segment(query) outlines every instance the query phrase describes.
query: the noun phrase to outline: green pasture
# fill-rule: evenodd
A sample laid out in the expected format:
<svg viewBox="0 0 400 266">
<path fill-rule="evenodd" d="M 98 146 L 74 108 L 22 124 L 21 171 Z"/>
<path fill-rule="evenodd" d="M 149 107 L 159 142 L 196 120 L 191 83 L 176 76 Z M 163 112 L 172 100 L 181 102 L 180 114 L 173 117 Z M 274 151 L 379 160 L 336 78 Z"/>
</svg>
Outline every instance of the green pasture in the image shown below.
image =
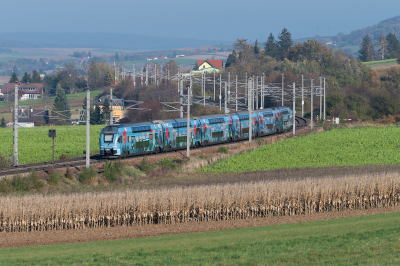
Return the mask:
<svg viewBox="0 0 400 266">
<path fill-rule="evenodd" d="M 52 157 L 52 139 L 48 137 L 48 129 L 56 129 L 57 136 L 55 139 L 55 159 L 58 159 L 60 155 L 64 153 L 69 155 L 72 158 L 82 156 L 86 153 L 86 126 L 67 126 L 45 127 L 23 128 L 19 128 L 18 135 L 19 160 L 21 164 L 36 163 L 40 162 L 51 161 Z M 1 142 L 0 149 L 0 153 L 5 153 L 11 156 L 13 149 L 13 135 L 14 133 L 12 128 L 0 128 L 0 136 Z M 90 153 L 98 153 L 99 149 L 99 138 L 101 130 L 106 126 L 104 125 L 92 125 L 90 128 Z"/>
<path fill-rule="evenodd" d="M 244 153 L 221 161 L 211 166 L 202 169 L 199 171 L 212 172 L 241 172 L 261 170 L 267 170 L 283 168 L 340 166 L 355 165 L 375 165 L 400 164 L 400 127 L 361 127 L 349 129 L 345 128 L 340 129 L 336 129 L 318 134 L 314 134 L 285 140 L 269 145 L 262 146 L 249 152 Z"/>
<path fill-rule="evenodd" d="M 45 102 L 49 103 L 49 102 L 53 103 L 55 98 L 56 97 L 48 97 L 48 98 L 33 100 L 20 101 L 19 103 L 22 105 L 29 105 L 45 103 Z M 79 93 L 67 94 L 67 99 L 70 100 L 82 99 L 82 103 L 83 101 L 83 100 L 86 96 L 86 92 L 81 92 Z M 90 92 L 90 98 L 95 98 L 100 95 L 103 91 L 102 89 L 98 90 L 94 90 Z M 7 102 L 0 102 L 0 108 L 2 107 L 6 107 L 10 106 L 10 103 L 13 107 L 13 103 Z"/>
<path fill-rule="evenodd" d="M 386 60 L 381 60 L 377 61 L 365 62 L 362 64 L 369 66 L 373 69 L 385 67 L 389 67 L 398 65 L 397 60 L 398 59 L 390 59 Z"/>
<path fill-rule="evenodd" d="M 400 213 L 383 214 L 323 221 L 278 225 L 253 228 L 165 236 L 84 243 L 0 249 L 0 265 L 6 265 L 398 265 L 400 261 L 400 243 L 399 239 L 400 229 Z"/>
</svg>

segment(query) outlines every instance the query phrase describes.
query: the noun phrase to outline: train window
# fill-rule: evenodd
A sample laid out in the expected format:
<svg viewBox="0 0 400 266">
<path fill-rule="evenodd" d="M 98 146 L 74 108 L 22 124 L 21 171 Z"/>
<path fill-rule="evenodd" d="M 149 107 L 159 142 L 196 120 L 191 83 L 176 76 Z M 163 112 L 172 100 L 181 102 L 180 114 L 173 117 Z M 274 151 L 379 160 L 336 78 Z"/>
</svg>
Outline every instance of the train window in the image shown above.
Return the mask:
<svg viewBox="0 0 400 266">
<path fill-rule="evenodd" d="M 242 134 L 249 133 L 249 128 L 242 128 Z"/>
<path fill-rule="evenodd" d="M 114 134 L 105 134 L 104 137 L 104 141 L 105 143 L 109 143 L 113 142 L 113 140 Z"/>
<path fill-rule="evenodd" d="M 214 119 L 209 119 L 209 124 L 224 123 L 224 119 L 222 118 L 218 118 Z"/>
<path fill-rule="evenodd" d="M 224 137 L 223 136 L 223 132 L 221 131 L 217 132 L 213 132 L 212 134 L 212 138 Z"/>
<path fill-rule="evenodd" d="M 288 114 L 288 111 L 286 110 L 281 113 L 283 114 Z"/>
<path fill-rule="evenodd" d="M 140 142 L 137 142 L 136 144 L 136 148 L 140 149 L 138 148 L 144 148 L 149 146 L 149 141 L 144 141 Z"/>
<path fill-rule="evenodd" d="M 248 120 L 249 119 L 249 115 L 242 115 L 238 117 L 240 118 L 238 119 L 243 120 Z"/>
<path fill-rule="evenodd" d="M 196 128 L 196 134 L 201 134 L 201 132 L 200 128 Z"/>
<path fill-rule="evenodd" d="M 175 122 L 177 123 L 172 123 L 172 125 L 174 128 L 187 127 L 187 122 Z"/>
<path fill-rule="evenodd" d="M 180 136 L 182 137 L 177 137 L 176 140 L 177 143 L 180 143 L 188 141 L 187 140 L 187 136 Z"/>
<path fill-rule="evenodd" d="M 266 114 L 262 115 L 265 117 L 273 117 L 273 113 L 268 113 Z"/>
<path fill-rule="evenodd" d="M 232 124 L 229 124 L 229 130 L 232 130 Z"/>
<path fill-rule="evenodd" d="M 158 141 L 158 133 L 155 133 L 155 140 Z"/>
<path fill-rule="evenodd" d="M 119 137 L 117 142 L 120 143 L 122 143 L 122 137 L 121 136 Z"/>
</svg>

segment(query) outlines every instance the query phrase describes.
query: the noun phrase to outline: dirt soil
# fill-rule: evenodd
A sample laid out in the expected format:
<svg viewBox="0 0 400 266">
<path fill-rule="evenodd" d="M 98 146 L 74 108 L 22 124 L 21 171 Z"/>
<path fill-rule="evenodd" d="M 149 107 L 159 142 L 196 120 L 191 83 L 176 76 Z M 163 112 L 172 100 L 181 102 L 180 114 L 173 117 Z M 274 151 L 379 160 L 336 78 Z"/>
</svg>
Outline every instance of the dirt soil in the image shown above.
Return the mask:
<svg viewBox="0 0 400 266">
<path fill-rule="evenodd" d="M 154 236 L 200 232 L 226 230 L 241 228 L 247 228 L 264 226 L 282 224 L 327 220 L 350 217 L 354 217 L 400 211 L 400 206 L 387 208 L 377 208 L 365 210 L 348 211 L 327 213 L 320 213 L 298 216 L 287 216 L 264 218 L 257 218 L 241 220 L 213 221 L 209 222 L 187 223 L 164 225 L 154 225 L 126 227 L 104 228 L 54 231 L 5 233 L 0 233 L 0 248 L 11 248 L 28 246 L 86 242 L 133 238 L 149 237 Z"/>
</svg>

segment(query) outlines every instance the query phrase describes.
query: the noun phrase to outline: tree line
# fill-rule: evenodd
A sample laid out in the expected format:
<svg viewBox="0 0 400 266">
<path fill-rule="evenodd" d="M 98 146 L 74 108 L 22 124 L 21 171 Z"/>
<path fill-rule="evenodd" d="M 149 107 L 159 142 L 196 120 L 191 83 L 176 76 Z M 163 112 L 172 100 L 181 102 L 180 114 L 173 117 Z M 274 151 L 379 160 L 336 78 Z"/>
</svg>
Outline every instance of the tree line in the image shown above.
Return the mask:
<svg viewBox="0 0 400 266">
<path fill-rule="evenodd" d="M 400 43 L 395 33 L 390 33 L 385 36 L 381 34 L 377 42 L 373 43 L 369 34 L 365 35 L 359 49 L 359 59 L 364 62 L 387 59 L 400 58 Z"/>
</svg>

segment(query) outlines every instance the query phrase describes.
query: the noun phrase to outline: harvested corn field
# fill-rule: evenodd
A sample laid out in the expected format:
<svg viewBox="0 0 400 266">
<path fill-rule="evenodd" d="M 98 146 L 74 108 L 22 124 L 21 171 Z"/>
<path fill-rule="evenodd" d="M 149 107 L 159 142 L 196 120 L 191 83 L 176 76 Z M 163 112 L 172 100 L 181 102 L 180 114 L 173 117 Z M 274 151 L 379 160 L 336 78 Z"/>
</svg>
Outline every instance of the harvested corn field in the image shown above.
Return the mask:
<svg viewBox="0 0 400 266">
<path fill-rule="evenodd" d="M 139 226 L 149 224 L 166 224 L 207 221 L 246 219 L 254 217 L 288 216 L 327 212 L 337 212 L 347 210 L 360 210 L 399 205 L 400 199 L 400 175 L 396 173 L 383 174 L 314 179 L 275 181 L 264 181 L 249 183 L 203 186 L 182 188 L 145 190 L 135 190 L 123 192 L 93 193 L 49 196 L 37 195 L 31 195 L 20 197 L 0 197 L 0 232 L 16 232 L 39 231 L 127 226 Z"/>
</svg>

